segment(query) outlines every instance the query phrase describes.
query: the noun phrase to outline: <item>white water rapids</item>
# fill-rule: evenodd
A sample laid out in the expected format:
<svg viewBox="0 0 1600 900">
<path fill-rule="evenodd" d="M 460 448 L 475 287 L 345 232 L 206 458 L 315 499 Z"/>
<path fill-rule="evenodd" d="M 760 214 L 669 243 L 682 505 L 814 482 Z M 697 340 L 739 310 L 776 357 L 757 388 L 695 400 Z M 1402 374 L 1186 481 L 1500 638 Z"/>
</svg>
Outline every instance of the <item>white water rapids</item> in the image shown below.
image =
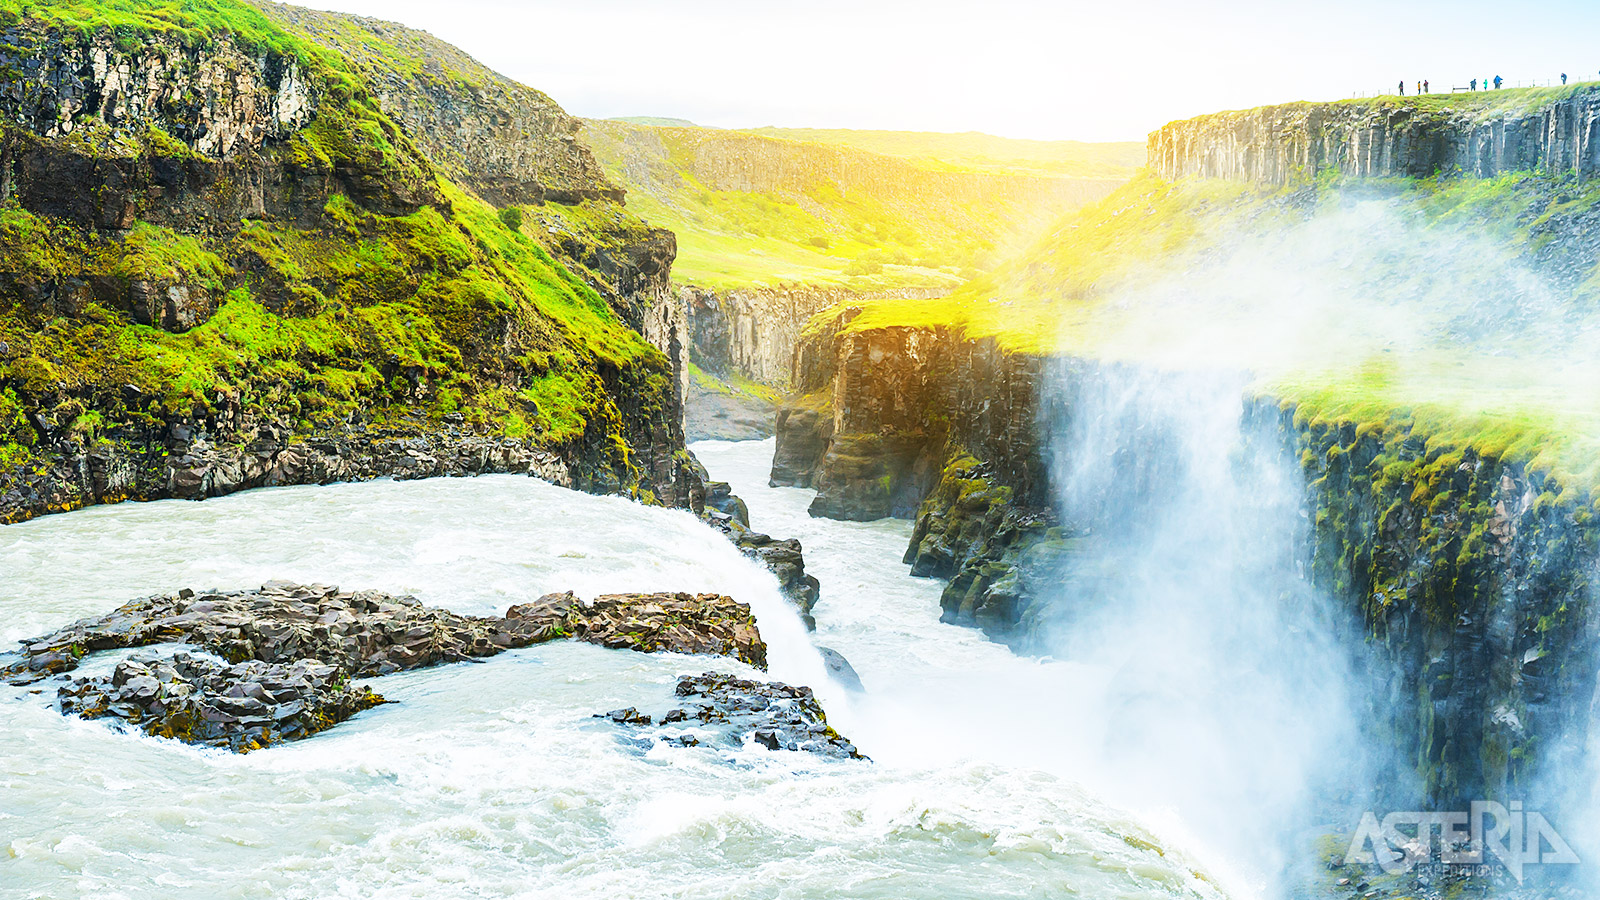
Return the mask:
<svg viewBox="0 0 1600 900">
<path fill-rule="evenodd" d="M 1056 738 L 1095 725 L 1056 717 L 1048 696 L 1065 685 L 1062 666 L 1023 660 L 971 630 L 937 623 L 939 583 L 909 578 L 900 563 L 909 523 L 838 523 L 804 517 L 809 492 L 764 487 L 771 443 L 701 445 L 702 460 L 749 501 L 757 529 L 804 539 L 808 569 L 822 580 L 818 641 L 845 653 L 869 691 L 859 699 L 826 682 L 820 661 L 770 575 L 688 514 L 574 493 L 518 476 L 270 489 L 197 503 L 174 501 L 95 508 L 0 529 L 0 642 L 31 636 L 145 595 L 186 587 L 238 589 L 281 578 L 414 594 L 427 603 L 481 615 L 554 591 L 680 590 L 725 592 L 752 605 L 770 649 L 771 678 L 814 685 L 838 728 L 876 761 L 864 764 L 754 748 L 730 755 L 709 747 L 634 749 L 593 712 L 665 705 L 680 674 L 749 670 L 723 659 L 613 651 L 572 642 L 543 645 L 492 659 L 375 679 L 372 686 L 395 703 L 370 710 L 310 740 L 241 756 L 128 734 L 54 713 L 45 694 L 0 690 L 0 898 L 508 897 L 705 898 L 1220 897 L 1190 859 L 1075 787 Z"/>
</svg>

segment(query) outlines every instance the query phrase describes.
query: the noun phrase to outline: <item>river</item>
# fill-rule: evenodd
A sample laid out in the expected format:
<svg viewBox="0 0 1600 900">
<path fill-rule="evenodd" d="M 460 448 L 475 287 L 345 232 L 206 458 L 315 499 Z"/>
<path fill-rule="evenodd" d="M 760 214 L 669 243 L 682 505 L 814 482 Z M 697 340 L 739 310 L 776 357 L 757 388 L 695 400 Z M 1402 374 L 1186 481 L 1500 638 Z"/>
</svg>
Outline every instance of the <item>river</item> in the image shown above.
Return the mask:
<svg viewBox="0 0 1600 900">
<path fill-rule="evenodd" d="M 637 748 L 593 712 L 666 703 L 678 676 L 710 670 L 753 673 L 725 659 L 617 652 L 577 643 L 547 644 L 488 660 L 374 679 L 373 686 L 392 701 L 306 741 L 239 756 L 126 733 L 54 713 L 46 696 L 8 687 L 0 697 L 0 898 L 510 897 L 705 898 L 1220 897 L 1176 843 L 1176 823 L 1136 819 L 1093 800 L 1070 777 L 1071 761 L 1052 750 L 1052 735 L 1091 726 L 1054 717 L 1047 696 L 1085 676 L 1062 664 L 1021 659 L 973 631 L 937 623 L 939 583 L 909 578 L 900 563 L 908 522 L 842 523 L 805 518 L 809 492 L 764 487 L 771 443 L 698 446 L 713 475 L 738 484 L 760 529 L 805 540 L 808 568 L 823 581 L 817 640 L 846 654 L 869 691 L 857 697 L 826 681 L 819 659 L 772 577 L 687 513 L 575 493 L 519 476 L 276 488 L 195 503 L 172 501 L 93 508 L 0 529 L 0 639 L 8 643 L 144 595 L 186 587 L 236 589 L 282 578 L 404 593 L 463 612 L 490 613 L 550 591 L 688 590 L 725 592 L 752 605 L 770 649 L 773 678 L 814 685 L 841 731 L 875 761 L 854 763 L 761 749 Z"/>
</svg>

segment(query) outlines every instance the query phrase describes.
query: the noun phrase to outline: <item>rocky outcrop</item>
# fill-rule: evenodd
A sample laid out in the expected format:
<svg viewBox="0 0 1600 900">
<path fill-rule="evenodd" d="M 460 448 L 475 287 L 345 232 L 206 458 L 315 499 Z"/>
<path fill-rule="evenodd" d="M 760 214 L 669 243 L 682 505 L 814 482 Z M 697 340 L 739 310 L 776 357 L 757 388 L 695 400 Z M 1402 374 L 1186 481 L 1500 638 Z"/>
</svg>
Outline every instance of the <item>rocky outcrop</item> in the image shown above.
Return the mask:
<svg viewBox="0 0 1600 900">
<path fill-rule="evenodd" d="M 865 759 L 855 747 L 828 724 L 826 714 L 809 687 L 747 680 L 728 675 L 709 673 L 681 678 L 675 689 L 679 704 L 655 718 L 632 707 L 596 715 L 647 735 L 642 741 L 647 747 L 659 742 L 675 746 L 720 745 L 735 751 L 749 745 L 776 750 L 807 752 L 838 759 Z"/>
<path fill-rule="evenodd" d="M 18 23 L 6 29 L 0 63 L 7 70 L 5 97 L 0 100 L 9 121 L 42 138 L 60 138 L 88 128 L 158 130 L 204 158 L 218 160 L 260 150 L 269 141 L 285 140 L 315 117 L 319 93 L 297 60 L 275 53 L 249 54 L 230 40 L 202 49 L 170 37 L 131 46 L 109 31 L 98 31 L 80 39 Z"/>
<path fill-rule="evenodd" d="M 947 329 L 888 328 L 851 331 L 855 310 L 846 308 L 808 333 L 795 356 L 795 385 L 800 397 L 780 411 L 772 484 L 814 487 L 819 492 L 811 507 L 812 515 L 861 520 L 894 516 L 910 518 L 939 478 L 946 460 L 957 447 L 966 448 L 1003 470 L 1020 503 L 1035 506 L 1047 486 L 1035 426 L 1043 368 L 1042 359 L 1007 353 L 992 340 L 968 340 Z"/>
<path fill-rule="evenodd" d="M 798 539 L 776 539 L 751 529 L 748 511 L 743 500 L 733 494 L 728 483 L 707 481 L 702 517 L 707 523 L 721 531 L 746 556 L 760 562 L 778 578 L 780 592 L 797 610 L 809 630 L 815 630 L 815 619 L 810 613 L 820 596 L 820 581 L 805 572 L 803 549 Z"/>
<path fill-rule="evenodd" d="M 418 600 L 370 591 L 342 592 L 335 587 L 271 582 L 258 590 L 224 593 L 185 591 L 128 603 L 107 616 L 79 621 L 50 634 L 23 642 L 22 651 L 0 655 L 0 680 L 27 685 L 53 676 L 67 682 L 57 690 L 61 710 L 91 718 L 113 716 L 155 735 L 242 751 L 309 736 L 383 700 L 368 688 L 351 686 L 348 680 L 489 656 L 511 649 L 568 637 L 616 649 L 725 655 L 764 669 L 767 654 L 749 607 L 721 595 L 655 594 L 604 595 L 586 603 L 568 592 L 511 607 L 504 617 L 476 617 L 424 606 Z M 109 675 L 73 680 L 66 675 L 97 652 L 177 642 L 207 652 L 215 658 L 188 654 L 124 661 Z"/>
<path fill-rule="evenodd" d="M 759 287 L 719 291 L 689 286 L 678 289 L 691 338 L 689 358 L 704 374 L 690 381 L 685 407 L 689 439 L 757 440 L 772 436 L 780 408 L 776 391 L 790 388 L 794 358 L 806 324 L 813 316 L 837 305 L 884 298 L 911 299 L 941 296 L 942 290 L 909 289 L 862 294 L 842 288 L 800 285 L 789 285 L 773 288 Z"/>
<path fill-rule="evenodd" d="M 264 0 L 254 4 L 269 17 L 336 50 L 357 67 L 370 82 L 375 99 L 429 158 L 454 181 L 499 206 L 623 199 L 623 191 L 608 180 L 586 146 L 576 137 L 580 123 L 545 94 L 494 72 L 458 48 L 427 33 L 378 19 L 329 13 Z M 416 71 L 395 64 L 395 57 L 417 61 Z"/>
<path fill-rule="evenodd" d="M 42 17 L 12 16 L 3 56 L 14 78 L 0 95 L 0 195 L 9 210 L 0 256 L 0 522 L 125 499 L 210 496 L 260 485 L 525 470 L 571 486 L 687 507 L 698 486 L 682 438 L 686 324 L 669 282 L 675 239 L 620 210 L 620 196 L 573 134 L 576 123 L 543 95 L 502 78 L 431 37 L 395 25 L 263 3 L 260 9 L 286 29 L 257 39 L 186 28 L 185 11 L 167 28 L 61 27 Z M 457 184 L 500 202 L 588 205 L 556 227 L 535 230 L 561 263 L 524 241 L 500 246 L 501 221 L 463 218 Z M 579 280 L 600 293 L 620 320 L 662 351 L 627 342 L 614 321 L 577 327 L 548 313 L 548 294 L 582 291 Z M 235 317 L 193 343 L 173 344 L 120 330 L 135 322 L 182 334 L 205 324 L 230 302 Z M 228 0 L 226 14 L 252 18 L 254 10 Z M 552 437 L 554 414 L 571 427 Z M 358 248 L 386 247 L 379 262 Z"/>
<path fill-rule="evenodd" d="M 1538 170 L 1588 179 L 1600 171 L 1600 89 L 1581 86 L 1556 99 L 1506 91 L 1451 98 L 1452 102 L 1423 104 L 1399 97 L 1334 103 L 1298 103 L 1207 115 L 1169 124 L 1148 136 L 1148 165 L 1160 178 L 1175 179 L 1190 175 L 1281 184 L 1328 169 L 1358 177 L 1419 177 L 1456 173 L 1485 177 L 1503 173 Z"/>
</svg>

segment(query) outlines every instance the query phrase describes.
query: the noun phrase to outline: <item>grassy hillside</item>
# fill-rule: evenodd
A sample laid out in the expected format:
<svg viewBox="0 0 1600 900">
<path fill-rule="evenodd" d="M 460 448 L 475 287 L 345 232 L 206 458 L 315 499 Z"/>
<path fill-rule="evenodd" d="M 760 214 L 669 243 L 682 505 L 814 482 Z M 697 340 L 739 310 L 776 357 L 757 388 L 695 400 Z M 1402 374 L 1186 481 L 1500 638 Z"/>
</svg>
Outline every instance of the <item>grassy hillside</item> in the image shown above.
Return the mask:
<svg viewBox="0 0 1600 900">
<path fill-rule="evenodd" d="M 993 336 L 1014 349 L 1144 361 L 1164 366 L 1249 368 L 1255 390 L 1295 404 L 1303 416 L 1381 429 L 1413 426 L 1439 444 L 1469 445 L 1486 454 L 1527 461 L 1579 484 L 1600 486 L 1600 245 L 1596 242 L 1600 187 L 1524 173 L 1489 179 L 1345 180 L 1329 177 L 1281 189 L 1210 180 L 1163 181 L 1143 174 L 1100 203 L 1068 215 L 1024 256 L 942 300 L 868 304 L 850 330 L 900 325 L 955 325 L 973 336 Z"/>
<path fill-rule="evenodd" d="M 679 280 L 713 288 L 782 283 L 842 285 L 862 292 L 902 288 L 949 290 L 1026 246 L 1060 211 L 1105 194 L 1132 170 L 1106 167 L 1104 179 L 1064 178 L 1041 163 L 1012 167 L 994 159 L 981 169 L 931 135 L 925 149 L 953 155 L 935 164 L 857 150 L 844 141 L 810 142 L 716 129 L 648 126 L 619 121 L 590 121 L 582 134 L 612 179 L 627 188 L 629 209 L 677 233 L 679 253 L 674 273 Z"/>
<path fill-rule="evenodd" d="M 1145 162 L 1145 142 L 1111 142 L 1047 141 L 1003 138 L 978 132 L 946 133 L 843 129 L 814 129 L 767 127 L 751 130 L 755 133 L 780 138 L 852 147 L 874 153 L 906 159 L 936 170 L 956 170 L 1124 180 Z"/>
<path fill-rule="evenodd" d="M 68 58 L 108 42 L 126 60 L 201 58 L 233 47 L 268 57 L 268 66 L 299 65 L 318 104 L 314 119 L 284 139 L 268 139 L 258 159 L 207 158 L 176 137 L 209 108 L 198 86 L 175 81 L 163 119 L 101 118 L 81 110 L 70 136 L 41 136 L 11 123 L 0 130 L 7 152 L 30 160 L 0 216 L 0 484 L 37 476 L 63 454 L 139 444 L 171 422 L 275 422 L 300 435 L 351 423 L 424 425 L 444 421 L 553 448 L 593 440 L 623 469 L 630 464 L 618 406 L 670 395 L 666 358 L 622 322 L 604 299 L 503 212 L 451 182 L 375 99 L 369 67 L 463 85 L 478 75 L 432 65 L 388 40 L 404 30 L 367 20 L 340 20 L 340 41 L 370 51 L 358 62 L 312 33 L 236 0 L 77 3 L 6 0 L 0 6 L 11 53 L 30 62 Z M 173 294 L 207 298 L 197 324 L 142 319 L 131 301 Z M 233 184 L 261 177 L 271 186 L 264 208 L 241 217 Z M 94 205 L 124 202 L 134 214 L 126 227 L 108 227 Z M 72 174 L 85 158 L 120 179 L 101 184 Z M 160 191 L 142 188 L 150 177 L 173 182 Z M 27 103 L 31 83 L 12 97 Z"/>
</svg>

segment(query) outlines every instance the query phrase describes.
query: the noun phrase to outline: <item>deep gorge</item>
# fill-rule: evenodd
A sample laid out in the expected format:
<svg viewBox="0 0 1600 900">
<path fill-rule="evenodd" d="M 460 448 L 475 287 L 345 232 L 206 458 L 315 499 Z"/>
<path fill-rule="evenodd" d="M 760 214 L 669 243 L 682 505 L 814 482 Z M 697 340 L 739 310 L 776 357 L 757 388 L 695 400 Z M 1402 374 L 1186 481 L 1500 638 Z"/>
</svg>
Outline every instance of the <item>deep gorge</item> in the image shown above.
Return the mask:
<svg viewBox="0 0 1600 900">
<path fill-rule="evenodd" d="M 1504 802 L 1546 811 L 1587 854 L 1600 818 L 1595 709 L 1600 692 L 1600 470 L 1583 415 L 1597 296 L 1594 88 L 1434 100 L 1291 104 L 1176 121 L 1149 135 L 1145 167 L 1059 158 L 921 157 L 915 134 L 861 132 L 897 152 L 686 123 L 583 119 L 429 34 L 392 23 L 261 2 L 56 8 L 23 1 L 0 14 L 0 639 L 0 822 L 14 827 L 0 871 L 33 893 L 322 894 L 956 897 L 1579 898 L 1591 872 L 1385 877 L 1344 858 L 1361 813 Z M 1270 302 L 1229 308 L 1228 281 Z M 1447 348 L 1442 378 L 1416 361 Z"/>
</svg>

